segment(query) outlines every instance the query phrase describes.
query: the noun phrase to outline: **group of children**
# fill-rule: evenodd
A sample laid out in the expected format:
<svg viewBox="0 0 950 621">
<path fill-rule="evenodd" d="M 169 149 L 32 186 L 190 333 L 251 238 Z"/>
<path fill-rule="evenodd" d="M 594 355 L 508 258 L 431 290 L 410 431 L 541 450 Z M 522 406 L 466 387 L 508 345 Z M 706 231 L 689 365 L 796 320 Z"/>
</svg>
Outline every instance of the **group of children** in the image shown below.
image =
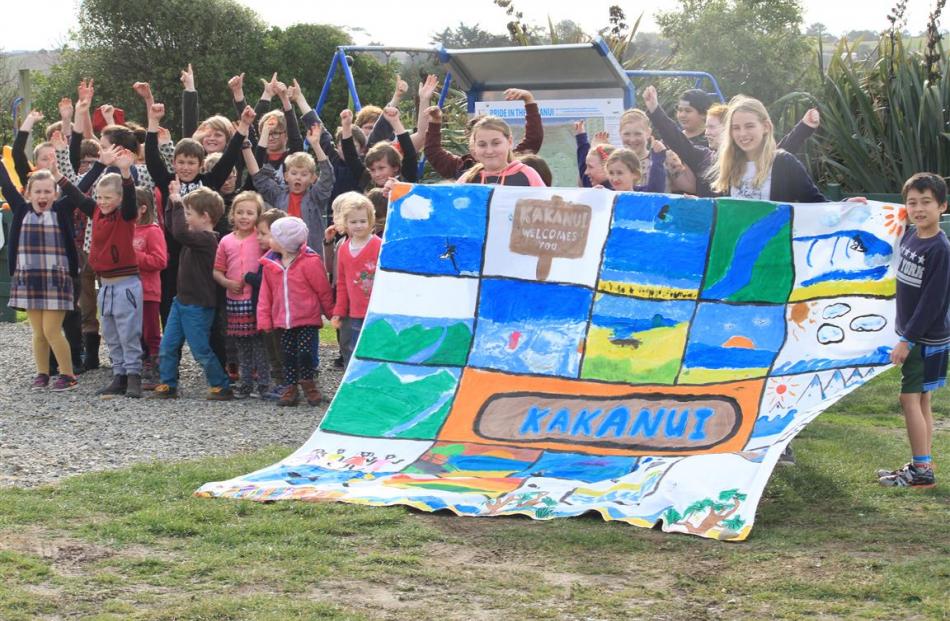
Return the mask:
<svg viewBox="0 0 950 621">
<path fill-rule="evenodd" d="M 29 164 L 24 148 L 39 113 L 28 114 L 14 144 L 17 172 L 26 183 L 22 197 L 1 166 L 0 186 L 15 215 L 10 233 L 11 306 L 26 310 L 32 329 L 36 374 L 33 389 L 69 390 L 77 385 L 76 373 L 98 366 L 99 332 L 105 338 L 113 368 L 112 381 L 97 394 L 139 397 L 148 389 L 157 398 L 176 398 L 181 350 L 185 342 L 205 373 L 212 401 L 255 396 L 276 399 L 280 405 L 296 405 L 302 396 L 312 406 L 323 399 L 317 384 L 318 334 L 325 316 L 338 331 L 343 365 L 351 357 L 365 317 L 379 255 L 388 193 L 394 181 L 417 181 L 420 149 L 436 172 L 453 182 L 526 186 L 551 185 L 551 171 L 538 154 L 545 136 L 537 103 L 529 91 L 509 88 L 505 97 L 525 103 L 525 138 L 516 146 L 507 122 L 492 116 L 476 117 L 469 126 L 469 152 L 455 155 L 441 146 L 442 109 L 430 105 L 438 83 L 432 75 L 419 85 L 416 128 L 411 134 L 402 123 L 398 106 L 409 85 L 399 77 L 389 105 L 342 111 L 335 136 L 325 129 L 295 80 L 288 86 L 272 75 L 254 109 L 245 102 L 243 74 L 229 79 L 237 123 L 220 114 L 201 121 L 191 65 L 182 72 L 183 137 L 175 144 L 161 124 L 165 105 L 155 102 L 148 82 L 132 86 L 144 102 L 147 127 L 124 121 L 124 112 L 105 105 L 92 112 L 93 82 L 81 82 L 76 103 L 62 99 L 59 122 L 51 125 Z M 814 109 L 778 144 L 768 112 L 760 101 L 740 95 L 724 106 L 697 89 L 683 93 L 673 122 L 659 106 L 656 89 L 648 86 L 643 95 L 645 110 L 631 108 L 620 118 L 620 148 L 602 131 L 589 141 L 582 121 L 575 124 L 579 185 L 611 191 L 667 192 L 791 202 L 826 201 L 794 154 L 821 122 Z M 906 394 L 901 396 L 915 457 L 902 469 L 880 473 L 882 485 L 921 485 L 934 482 L 929 452 L 933 426 L 928 393 L 945 382 L 950 326 L 947 321 L 950 245 L 939 229 L 939 216 L 946 208 L 946 187 L 937 175 L 917 175 L 903 190 L 916 232 L 902 243 L 902 259 L 927 258 L 901 272 L 898 288 L 898 329 L 904 343 L 894 350 L 894 363 L 904 363 Z M 920 381 L 910 381 L 907 360 L 919 367 Z"/>
</svg>

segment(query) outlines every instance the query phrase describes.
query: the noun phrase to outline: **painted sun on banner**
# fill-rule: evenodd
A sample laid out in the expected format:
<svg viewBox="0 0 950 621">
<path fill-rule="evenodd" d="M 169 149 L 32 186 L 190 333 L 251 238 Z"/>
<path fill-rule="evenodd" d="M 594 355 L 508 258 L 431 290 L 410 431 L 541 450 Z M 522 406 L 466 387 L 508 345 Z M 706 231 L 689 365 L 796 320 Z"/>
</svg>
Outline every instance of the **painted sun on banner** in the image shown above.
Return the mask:
<svg viewBox="0 0 950 621">
<path fill-rule="evenodd" d="M 575 516 L 594 510 L 609 520 L 727 540 L 748 538 L 762 491 L 783 448 L 809 422 L 837 400 L 886 369 L 896 337 L 893 328 L 895 281 L 891 257 L 904 227 L 893 219 L 894 205 L 837 203 L 795 205 L 725 199 L 713 200 L 571 188 L 516 188 L 473 185 L 395 186 L 372 299 L 354 358 L 320 427 L 303 446 L 278 464 L 231 480 L 205 484 L 196 495 L 260 500 L 330 500 L 380 506 L 398 504 L 467 516 L 522 514 L 538 519 Z"/>
</svg>

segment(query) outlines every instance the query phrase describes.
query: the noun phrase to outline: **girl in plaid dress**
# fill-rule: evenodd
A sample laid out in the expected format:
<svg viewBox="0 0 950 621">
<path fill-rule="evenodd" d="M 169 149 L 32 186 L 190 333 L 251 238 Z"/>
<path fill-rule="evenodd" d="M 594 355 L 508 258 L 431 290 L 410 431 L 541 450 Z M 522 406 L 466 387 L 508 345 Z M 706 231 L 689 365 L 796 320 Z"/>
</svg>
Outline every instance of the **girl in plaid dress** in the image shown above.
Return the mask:
<svg viewBox="0 0 950 621">
<path fill-rule="evenodd" d="M 13 212 L 8 248 L 10 270 L 12 278 L 9 306 L 26 311 L 33 333 L 33 352 L 37 370 L 32 390 L 41 390 L 49 387 L 49 353 L 52 348 L 61 373 L 51 388 L 58 391 L 73 389 L 78 385 L 73 372 L 70 348 L 62 332 L 62 323 L 66 312 L 74 308 L 73 280 L 78 274 L 78 260 L 73 238 L 72 220 L 74 211 L 80 203 L 93 201 L 85 196 L 53 167 L 52 171 L 36 170 L 28 179 L 24 195 L 20 194 L 11 181 L 5 167 L 0 165 L 0 187 Z M 56 201 L 57 187 L 62 190 L 63 196 Z"/>
<path fill-rule="evenodd" d="M 269 365 L 262 337 L 258 332 L 251 285 L 245 281 L 245 275 L 250 272 L 256 272 L 263 253 L 257 240 L 257 223 L 263 208 L 263 198 L 257 192 L 245 191 L 234 197 L 229 217 L 234 232 L 223 237 L 218 244 L 214 265 L 214 279 L 226 292 L 227 334 L 235 345 L 238 355 L 241 384 L 235 390 L 235 398 L 242 398 L 260 395 L 261 390 L 266 391 L 270 383 Z"/>
</svg>

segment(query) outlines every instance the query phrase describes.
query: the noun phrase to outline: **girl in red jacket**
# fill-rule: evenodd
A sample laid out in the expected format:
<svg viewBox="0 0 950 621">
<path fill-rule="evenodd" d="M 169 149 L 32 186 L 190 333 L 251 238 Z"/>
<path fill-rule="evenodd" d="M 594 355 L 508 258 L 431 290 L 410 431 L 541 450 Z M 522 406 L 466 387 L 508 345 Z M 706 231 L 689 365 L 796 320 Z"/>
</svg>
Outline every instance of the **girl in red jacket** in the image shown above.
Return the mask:
<svg viewBox="0 0 950 621">
<path fill-rule="evenodd" d="M 285 217 L 274 222 L 270 229 L 272 251 L 262 256 L 263 274 L 257 309 L 257 327 L 265 332 L 282 327 L 281 341 L 286 387 L 277 404 L 284 406 L 295 406 L 299 400 L 298 381 L 309 404 L 318 405 L 322 397 L 316 386 L 315 377 L 318 360 L 316 343 L 323 316 L 331 316 L 333 308 L 333 293 L 328 280 L 325 266 L 318 253 L 306 245 L 309 231 L 303 220 L 296 217 Z"/>
<path fill-rule="evenodd" d="M 156 222 L 156 213 L 153 193 L 146 188 L 136 188 L 136 195 L 139 217 L 134 232 L 133 245 L 138 265 L 143 291 L 143 314 L 142 339 L 145 345 L 146 358 L 143 365 L 142 388 L 146 390 L 153 390 L 158 381 L 156 376 L 161 335 L 160 317 L 161 287 L 160 273 L 167 265 L 167 247 L 162 229 Z"/>
<path fill-rule="evenodd" d="M 375 209 L 370 199 L 356 192 L 348 192 L 338 197 L 334 202 L 335 223 L 338 228 L 345 230 L 348 239 L 339 246 L 336 261 L 336 301 L 331 322 L 335 328 L 341 329 L 344 316 L 350 320 L 350 338 L 344 351 L 345 363 L 348 364 L 356 345 L 366 313 L 377 267 L 382 240 L 373 234 L 375 222 Z"/>
</svg>

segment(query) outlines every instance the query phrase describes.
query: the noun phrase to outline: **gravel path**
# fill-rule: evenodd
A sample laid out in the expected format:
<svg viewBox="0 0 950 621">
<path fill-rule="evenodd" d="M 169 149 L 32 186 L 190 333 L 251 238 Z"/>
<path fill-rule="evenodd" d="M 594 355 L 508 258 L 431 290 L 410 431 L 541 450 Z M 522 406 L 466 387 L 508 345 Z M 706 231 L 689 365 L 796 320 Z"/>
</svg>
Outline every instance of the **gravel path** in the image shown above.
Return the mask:
<svg viewBox="0 0 950 621">
<path fill-rule="evenodd" d="M 26 321 L 14 324 L 0 323 L 0 429 L 0 486 L 28 487 L 51 483 L 78 473 L 124 467 L 141 462 L 180 460 L 215 455 L 227 455 L 275 444 L 296 448 L 308 438 L 325 412 L 326 405 L 284 408 L 256 399 L 227 402 L 207 402 L 204 398 L 207 389 L 200 369 L 186 350 L 184 356 L 179 400 L 162 400 L 95 397 L 93 393 L 111 379 L 111 369 L 104 368 L 79 376 L 80 388 L 63 393 L 29 391 L 35 372 L 31 351 L 31 334 Z M 336 345 L 321 348 L 319 385 L 326 399 L 333 394 L 340 380 L 341 371 L 333 367 Z M 104 344 L 100 358 L 107 359 Z"/>
</svg>

